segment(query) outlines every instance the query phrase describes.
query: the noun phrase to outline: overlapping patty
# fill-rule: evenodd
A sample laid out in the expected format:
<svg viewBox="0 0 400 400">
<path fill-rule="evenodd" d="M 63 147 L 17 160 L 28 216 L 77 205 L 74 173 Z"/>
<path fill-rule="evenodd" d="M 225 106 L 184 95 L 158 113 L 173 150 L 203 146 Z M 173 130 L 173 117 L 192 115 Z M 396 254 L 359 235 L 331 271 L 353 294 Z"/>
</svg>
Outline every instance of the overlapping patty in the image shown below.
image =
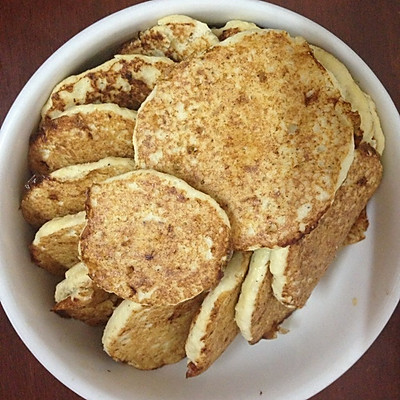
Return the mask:
<svg viewBox="0 0 400 400">
<path fill-rule="evenodd" d="M 225 213 L 212 198 L 194 189 L 178 178 L 150 170 L 140 170 L 124 174 L 99 184 L 93 185 L 89 191 L 86 209 L 88 222 L 81 236 L 80 247 L 82 260 L 88 266 L 89 274 L 96 283 L 105 290 L 113 292 L 123 298 L 147 305 L 175 304 L 194 297 L 216 285 L 221 277 L 230 253 L 230 223 Z"/>
<path fill-rule="evenodd" d="M 202 56 L 180 62 L 166 79 L 162 79 L 139 109 L 134 134 L 135 159 L 140 168 L 153 168 L 182 178 L 195 188 L 209 194 L 226 210 L 232 225 L 232 241 L 235 249 L 246 250 L 268 247 L 285 246 L 297 240 L 313 228 L 332 202 L 336 191 L 343 181 L 353 158 L 355 122 L 349 104 L 344 102 L 325 69 L 316 61 L 307 43 L 302 38 L 291 38 L 287 33 L 273 30 L 255 30 L 237 34 L 211 49 Z"/>
</svg>

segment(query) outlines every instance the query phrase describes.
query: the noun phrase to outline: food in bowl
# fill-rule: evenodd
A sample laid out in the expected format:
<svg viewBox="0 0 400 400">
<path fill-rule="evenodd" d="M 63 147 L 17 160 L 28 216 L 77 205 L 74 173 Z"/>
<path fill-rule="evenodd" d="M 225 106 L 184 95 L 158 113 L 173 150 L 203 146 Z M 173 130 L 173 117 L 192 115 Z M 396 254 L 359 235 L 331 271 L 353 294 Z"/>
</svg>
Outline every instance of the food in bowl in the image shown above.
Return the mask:
<svg viewBox="0 0 400 400">
<path fill-rule="evenodd" d="M 65 80 L 56 86 L 42 112 L 42 125 L 65 117 L 65 111 L 91 103 L 116 102 L 117 106 L 137 109 L 132 141 L 134 157 L 129 164 L 134 171 L 123 174 L 119 171 L 95 181 L 84 179 L 85 185 L 78 186 L 78 207 L 56 212 L 55 218 L 86 210 L 86 225 L 74 251 L 80 253 L 79 279 L 72 282 L 57 300 L 56 310 L 64 303 L 62 314 L 88 321 L 87 304 L 96 312 L 95 293 L 115 295 L 120 300 L 110 303 L 112 315 L 105 328 L 103 342 L 106 351 L 113 357 L 142 369 L 152 369 L 188 357 L 187 376 L 195 376 L 207 370 L 239 332 L 253 345 L 262 338 L 275 337 L 281 323 L 296 310 L 303 307 L 340 247 L 350 234 L 355 242 L 365 223 L 365 206 L 379 184 L 382 172 L 380 157 L 385 142 L 372 100 L 359 89 L 343 66 L 324 51 L 282 31 L 258 28 L 250 22 L 230 21 L 223 28 L 212 29 L 205 24 L 185 16 L 169 16 L 122 46 L 113 61 Z M 194 227 L 204 227 L 187 193 L 201 193 L 194 200 L 207 196 L 225 218 L 224 226 L 212 212 L 206 213 L 220 234 L 229 226 L 229 239 L 225 235 L 222 254 L 216 237 L 194 231 Z M 203 246 L 202 259 L 187 257 L 188 265 L 174 265 L 172 256 L 163 259 L 160 243 L 169 243 L 178 255 L 192 234 L 197 251 Z M 190 281 L 182 279 L 183 270 L 190 270 L 201 279 L 204 271 L 198 262 L 215 262 L 213 279 L 199 290 L 187 292 Z M 107 247 L 99 262 L 93 262 L 88 250 L 102 247 L 107 230 L 113 231 L 113 245 Z M 36 198 L 35 185 L 29 185 L 22 204 L 25 216 L 40 211 L 42 201 L 27 209 L 25 199 Z M 98 279 L 98 269 L 104 262 L 112 266 L 110 275 L 122 280 Z M 46 196 L 57 209 L 62 209 L 68 200 L 47 191 Z M 164 204 L 156 193 L 166 193 L 161 180 L 151 180 L 162 175 L 168 182 L 170 201 Z M 185 206 L 185 215 L 170 223 L 174 208 L 165 215 L 165 204 L 176 204 L 176 214 Z M 80 312 L 75 312 L 74 299 L 82 300 L 81 287 L 90 287 L 87 303 L 80 301 Z M 69 175 L 58 169 L 41 180 L 51 182 Z M 143 334 L 154 327 L 152 345 L 142 346 Z M 114 182 L 127 183 L 128 195 L 118 196 Z M 26 219 L 37 227 L 52 218 L 46 217 Z M 155 296 L 158 282 L 162 282 L 168 296 Z M 130 179 L 136 174 L 148 179 L 140 183 Z M 104 200 L 100 217 L 92 211 Z M 111 73 L 97 73 L 110 65 L 116 66 Z M 102 228 L 89 231 L 98 217 Z M 79 128 L 75 125 L 72 131 L 79 142 Z M 74 176 L 84 177 L 82 164 Z M 191 190 L 181 191 L 176 179 Z M 105 322 L 110 314 L 109 307 L 105 317 L 94 319 Z M 184 236 L 174 235 L 174 229 L 185 232 Z M 112 152 L 114 133 L 108 142 Z M 142 353 L 133 352 L 134 346 L 142 348 Z M 142 75 L 133 74 L 144 69 L 148 72 Z M 122 199 L 120 209 L 112 207 Z M 149 246 L 155 251 L 141 251 Z M 51 157 L 57 158 L 55 148 Z"/>
</svg>

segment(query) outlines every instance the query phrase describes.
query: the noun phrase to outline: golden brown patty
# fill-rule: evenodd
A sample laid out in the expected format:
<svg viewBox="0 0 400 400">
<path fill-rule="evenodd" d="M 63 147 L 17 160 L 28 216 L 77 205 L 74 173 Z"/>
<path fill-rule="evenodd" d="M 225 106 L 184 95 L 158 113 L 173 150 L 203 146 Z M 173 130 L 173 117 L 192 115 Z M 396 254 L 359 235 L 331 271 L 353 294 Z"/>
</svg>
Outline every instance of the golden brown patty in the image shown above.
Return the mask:
<svg viewBox="0 0 400 400">
<path fill-rule="evenodd" d="M 34 240 L 29 248 L 31 253 L 32 261 L 39 266 L 56 275 L 64 275 L 65 271 L 74 265 L 79 262 L 78 245 L 80 234 L 84 227 L 86 222 L 84 210 L 77 214 L 54 218 L 43 225 L 36 233 Z"/>
<path fill-rule="evenodd" d="M 47 174 L 63 167 L 71 165 L 97 161 L 103 158 L 111 156 L 116 157 L 133 158 L 133 152 L 132 137 L 136 119 L 136 111 L 129 110 L 113 104 L 93 104 L 77 106 L 70 108 L 61 114 L 57 118 L 45 120 L 36 134 L 31 137 L 28 158 L 31 171 L 42 174 Z"/>
<path fill-rule="evenodd" d="M 149 57 L 141 55 L 116 55 L 114 58 L 94 68 L 77 75 L 70 76 L 58 84 L 53 90 L 49 99 L 42 109 L 42 118 L 55 118 L 68 108 L 76 105 L 98 103 L 114 103 L 130 109 L 137 109 L 148 95 L 161 75 L 166 73 L 173 63 L 170 59 L 163 57 Z"/>
<path fill-rule="evenodd" d="M 217 36 L 220 41 L 222 41 L 236 34 L 241 32 L 250 30 L 259 29 L 256 24 L 250 22 L 238 20 L 232 20 L 227 22 L 224 26 L 220 28 L 216 28 L 212 29 L 213 33 Z"/>
<path fill-rule="evenodd" d="M 55 293 L 55 299 L 56 303 L 52 309 L 55 312 L 59 315 L 66 318 L 73 318 L 84 322 L 92 326 L 105 325 L 115 309 L 122 301 L 114 294 L 106 292 L 96 286 L 87 274 L 88 272 L 87 267 L 82 263 L 78 263 L 69 269 L 65 275 L 65 279 L 57 285 Z"/>
<path fill-rule="evenodd" d="M 127 363 L 137 368 L 145 370 L 158 368 L 164 365 L 178 362 L 185 357 L 185 343 L 193 317 L 200 307 L 204 294 L 200 294 L 199 296 L 176 305 L 168 305 L 147 307 L 125 299 L 114 312 L 107 324 L 102 339 L 104 350 L 115 360 Z"/>
<path fill-rule="evenodd" d="M 197 189 L 209 194 L 226 210 L 232 225 L 234 249 L 245 250 L 267 247 L 283 246 L 292 243 L 314 228 L 319 219 L 330 205 L 337 189 L 345 178 L 353 156 L 354 115 L 333 85 L 327 72 L 314 58 L 307 43 L 301 38 L 292 38 L 285 32 L 269 30 L 258 30 L 237 34 L 209 50 L 202 56 L 181 62 L 166 79 L 161 80 L 139 110 L 134 133 L 135 158 L 140 168 L 153 168 L 180 177 Z"/>
<path fill-rule="evenodd" d="M 352 226 L 345 240 L 342 245 L 344 246 L 357 243 L 358 242 L 366 238 L 365 233 L 367 231 L 369 224 L 366 207 L 361 211 L 361 213 L 360 214 Z"/>
<path fill-rule="evenodd" d="M 212 198 L 194 189 L 178 178 L 150 170 L 138 170 L 106 181 L 101 184 L 93 185 L 89 191 L 86 210 L 88 222 L 81 236 L 80 247 L 82 259 L 88 267 L 90 275 L 99 286 L 125 299 L 148 305 L 175 304 L 195 296 L 215 286 L 221 277 L 230 250 L 229 245 L 230 226 L 226 214 Z"/>
<path fill-rule="evenodd" d="M 103 181 L 109 177 L 121 174 L 135 169 L 135 165 L 132 159 L 108 157 L 97 162 L 93 163 L 82 164 L 65 167 L 53 172 L 49 175 L 44 176 L 40 175 L 34 175 L 27 183 L 25 187 L 26 189 L 21 202 L 21 209 L 24 217 L 27 222 L 36 227 L 40 226 L 44 223 L 54 218 L 83 211 L 86 198 L 86 190 L 95 182 Z"/>
<path fill-rule="evenodd" d="M 314 55 L 321 64 L 326 68 L 335 84 L 339 89 L 345 101 L 349 102 L 354 110 L 360 114 L 360 128 L 362 135 L 362 141 L 367 143 L 377 150 L 381 156 L 385 146 L 385 139 L 375 105 L 373 99 L 360 88 L 351 75 L 344 64 L 342 63 L 331 54 L 324 50 L 315 46 L 311 46 Z"/>
<path fill-rule="evenodd" d="M 241 288 L 242 283 L 247 271 L 251 253 L 235 252 L 227 266 L 223 277 L 219 284 L 207 295 L 202 304 L 199 312 L 193 320 L 185 347 L 188 360 L 188 366 L 186 376 L 191 377 L 196 376 L 208 369 L 211 365 L 225 350 L 237 335 L 239 329 L 235 321 L 235 306 L 237 302 Z"/>
<path fill-rule="evenodd" d="M 289 316 L 295 310 L 281 304 L 274 296 L 271 285 L 272 281 L 272 276 L 269 269 L 271 250 L 267 249 L 259 249 L 254 252 L 251 259 L 248 273 L 243 284 L 239 299 L 236 308 L 235 319 L 244 338 L 251 344 L 255 344 L 262 338 L 270 339 L 275 337 L 281 322 Z"/>
<path fill-rule="evenodd" d="M 337 193 L 333 204 L 321 219 L 316 229 L 296 243 L 288 247 L 284 265 L 276 271 L 272 262 L 271 271 L 274 275 L 273 287 L 276 297 L 285 304 L 297 307 L 304 306 L 312 291 L 334 259 L 337 249 L 343 244 L 351 228 L 379 184 L 382 176 L 382 167 L 379 156 L 375 150 L 367 144 L 362 144 L 355 152 L 355 157 L 347 178 Z"/>
<path fill-rule="evenodd" d="M 138 37 L 124 44 L 119 52 L 122 54 L 143 54 L 153 56 L 163 56 L 168 57 L 175 61 L 181 61 L 191 56 L 199 55 L 205 50 L 219 42 L 218 38 L 214 34 L 206 24 L 183 15 L 170 15 L 159 20 L 157 25 L 143 32 L 139 32 Z"/>
</svg>

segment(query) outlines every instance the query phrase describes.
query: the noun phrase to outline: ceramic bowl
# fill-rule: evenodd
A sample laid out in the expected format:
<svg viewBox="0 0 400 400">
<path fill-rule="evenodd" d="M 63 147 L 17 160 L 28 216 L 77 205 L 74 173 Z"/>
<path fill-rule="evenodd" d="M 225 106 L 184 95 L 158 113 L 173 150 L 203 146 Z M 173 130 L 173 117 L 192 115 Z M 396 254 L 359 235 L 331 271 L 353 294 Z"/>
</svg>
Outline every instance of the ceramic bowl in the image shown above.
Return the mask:
<svg viewBox="0 0 400 400">
<path fill-rule="evenodd" d="M 267 3 L 250 0 L 233 1 L 229 0 L 163 0 L 145 3 L 122 10 L 99 21 L 75 36 L 59 49 L 37 70 L 16 99 L 3 124 L 0 137 L 0 203 L 2 228 L 0 232 L 0 295 L 3 306 L 16 331 L 35 357 L 58 379 L 72 390 L 87 399 L 174 399 L 251 399 L 260 397 L 286 400 L 308 398 L 324 388 L 348 369 L 369 347 L 384 327 L 399 300 L 400 286 L 400 267 L 396 238 L 400 237 L 399 211 L 400 185 L 395 181 L 399 175 L 400 143 L 400 125 L 398 113 L 385 89 L 365 63 L 344 43 L 325 29 L 300 15 Z M 53 302 L 55 280 L 44 271 L 32 265 L 27 247 L 34 234 L 22 218 L 19 207 L 22 188 L 28 177 L 26 159 L 29 136 L 37 126 L 40 110 L 51 90 L 64 77 L 100 63 L 110 57 L 116 46 L 132 36 L 136 31 L 152 26 L 160 17 L 177 13 L 189 15 L 213 25 L 220 25 L 231 19 L 249 20 L 265 27 L 285 29 L 294 35 L 303 35 L 308 41 L 328 50 L 345 63 L 362 88 L 375 99 L 388 143 L 384 155 L 385 175 L 381 186 L 369 205 L 370 228 L 364 241 L 341 251 L 336 260 L 313 294 L 305 308 L 295 313 L 284 325 L 290 332 L 272 341 L 263 341 L 252 347 L 239 336 L 207 372 L 197 378 L 185 379 L 186 360 L 148 373 L 112 361 L 103 351 L 101 343 L 102 330 L 89 327 L 79 321 L 65 320 L 50 312 Z"/>
</svg>

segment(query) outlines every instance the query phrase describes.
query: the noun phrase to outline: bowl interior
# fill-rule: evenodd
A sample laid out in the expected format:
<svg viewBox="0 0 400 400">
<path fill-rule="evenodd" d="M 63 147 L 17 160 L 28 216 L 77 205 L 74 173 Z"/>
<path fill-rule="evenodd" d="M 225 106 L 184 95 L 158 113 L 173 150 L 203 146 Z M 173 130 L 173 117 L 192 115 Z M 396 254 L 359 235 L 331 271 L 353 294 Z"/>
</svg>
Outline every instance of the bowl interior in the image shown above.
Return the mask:
<svg viewBox="0 0 400 400">
<path fill-rule="evenodd" d="M 3 226 L 0 232 L 0 295 L 3 306 L 18 334 L 41 363 L 62 382 L 83 397 L 93 399 L 185 399 L 226 399 L 235 394 L 235 398 L 244 399 L 258 397 L 261 392 L 268 398 L 280 399 L 307 398 L 321 390 L 347 370 L 367 349 L 383 328 L 399 300 L 400 286 L 400 266 L 396 240 L 400 235 L 400 224 L 395 223 L 399 213 L 400 188 L 394 180 L 400 171 L 395 161 L 400 159 L 400 123 L 398 114 L 388 94 L 368 67 L 353 51 L 337 38 L 318 25 L 294 13 L 269 4 L 252 0 L 232 1 L 187 1 L 166 0 L 144 3 L 118 12 L 89 27 L 69 41 L 50 57 L 34 75 L 17 98 L 3 125 L 0 137 L 0 179 L 2 186 L 0 206 Z M 185 361 L 150 372 L 143 372 L 114 362 L 101 350 L 101 331 L 72 320 L 64 320 L 50 312 L 56 280 L 31 264 L 27 246 L 34 233 L 23 220 L 19 210 L 21 192 L 27 177 L 26 158 L 29 135 L 35 130 L 41 108 L 55 84 L 65 77 L 106 60 L 116 46 L 140 30 L 155 24 L 157 19 L 168 14 L 186 14 L 215 26 L 232 19 L 250 20 L 264 27 L 284 29 L 330 51 L 345 63 L 364 90 L 374 98 L 382 121 L 387 143 L 384 159 L 385 174 L 382 184 L 369 207 L 370 228 L 364 241 L 341 251 L 334 264 L 320 283 L 305 308 L 295 313 L 284 325 L 290 332 L 272 341 L 263 341 L 251 347 L 239 335 L 234 342 L 207 372 L 195 379 L 185 380 Z M 353 299 L 357 299 L 357 306 L 353 306 Z"/>
</svg>

